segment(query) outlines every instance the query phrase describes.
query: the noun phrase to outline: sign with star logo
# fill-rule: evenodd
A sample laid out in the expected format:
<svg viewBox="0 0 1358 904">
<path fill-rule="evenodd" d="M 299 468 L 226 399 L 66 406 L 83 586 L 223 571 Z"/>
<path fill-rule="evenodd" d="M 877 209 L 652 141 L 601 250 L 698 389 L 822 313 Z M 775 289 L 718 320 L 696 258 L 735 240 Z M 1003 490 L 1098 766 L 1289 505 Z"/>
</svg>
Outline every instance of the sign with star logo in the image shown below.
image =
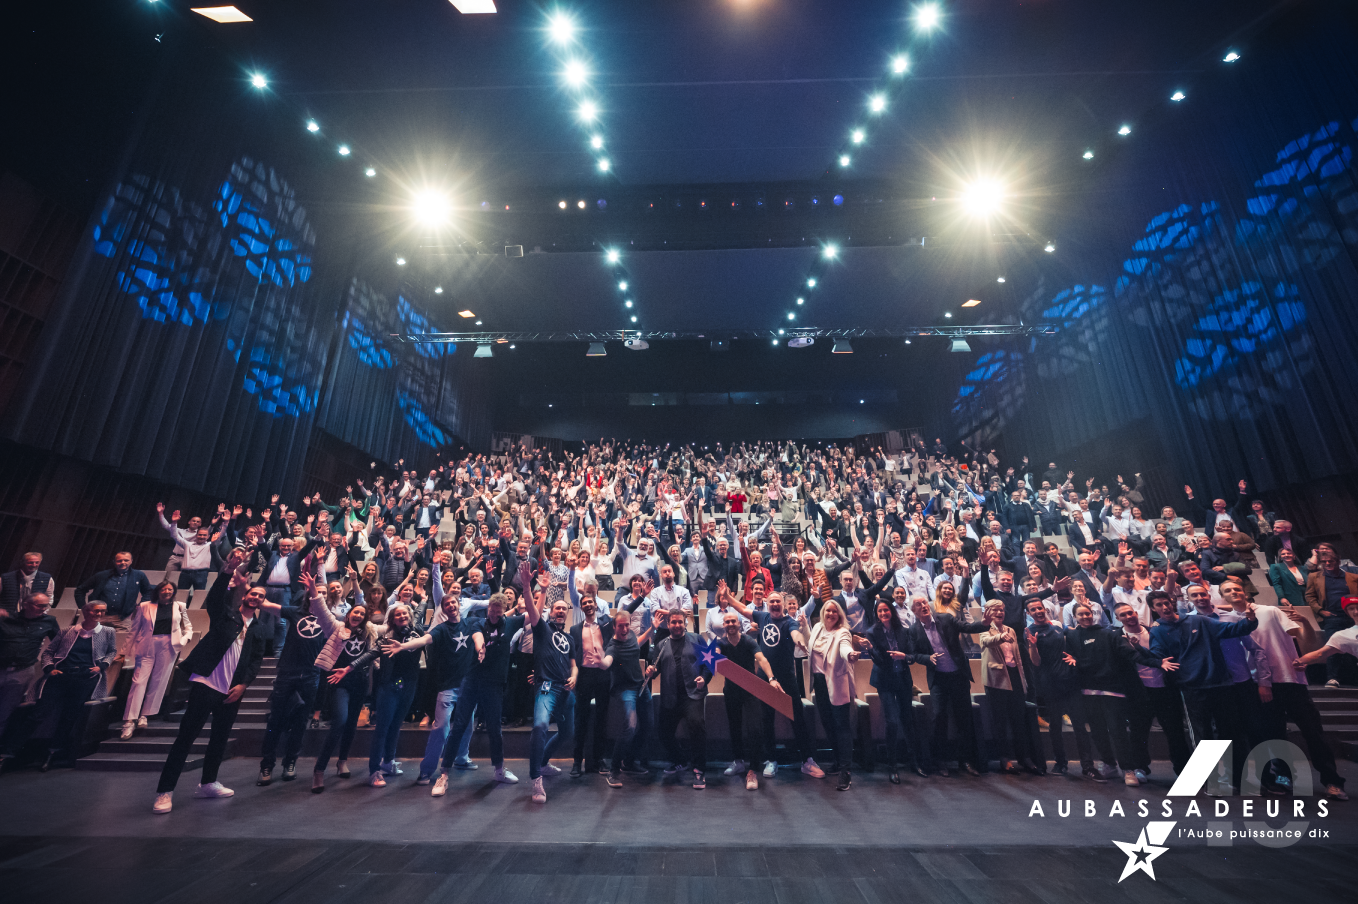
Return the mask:
<svg viewBox="0 0 1358 904">
<path fill-rule="evenodd" d="M 1160 845 L 1168 836 L 1176 821 L 1151 821 L 1141 832 L 1136 842 L 1112 841 L 1128 858 L 1119 878 L 1119 883 L 1138 871 L 1143 871 L 1152 881 L 1156 880 L 1152 862 L 1170 848 Z"/>
</svg>

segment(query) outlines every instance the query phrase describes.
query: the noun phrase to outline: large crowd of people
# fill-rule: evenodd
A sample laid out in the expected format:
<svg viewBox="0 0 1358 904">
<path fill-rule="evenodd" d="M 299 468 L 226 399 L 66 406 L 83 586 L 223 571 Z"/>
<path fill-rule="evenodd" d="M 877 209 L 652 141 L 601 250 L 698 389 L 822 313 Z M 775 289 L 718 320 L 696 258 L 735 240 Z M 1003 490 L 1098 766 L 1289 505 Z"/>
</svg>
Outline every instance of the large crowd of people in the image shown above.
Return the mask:
<svg viewBox="0 0 1358 904">
<path fill-rule="evenodd" d="M 156 519 L 174 544 L 164 581 L 154 585 L 125 552 L 76 587 L 77 619 L 64 628 L 52 614 L 53 582 L 36 551 L 0 579 L 0 751 L 8 758 L 46 743 L 43 767 L 76 754 L 75 725 L 83 702 L 107 694 L 111 668 L 133 669 L 120 731 L 129 739 L 161 710 L 176 667 L 188 680 L 188 699 L 157 788 L 154 812 L 167 813 L 189 751 L 212 719 L 198 797 L 230 797 L 217 775 L 241 700 L 269 655 L 277 659 L 257 784 L 294 780 L 306 732 L 324 731 L 311 789 L 323 793 L 332 760 L 339 778 L 349 778 L 349 753 L 359 725 L 372 727 L 366 781 L 378 788 L 404 773 L 396 757 L 401 725 L 417 720 L 429 733 L 415 781 L 444 796 L 450 770 L 478 768 L 469 754 L 474 729 L 484 727 L 496 782 L 519 782 L 505 766 L 502 725 L 532 725 L 528 777 L 537 803 L 567 760 L 575 777 L 598 771 L 610 787 L 653 771 L 647 757 L 654 738 L 666 752 L 663 774 L 705 788 L 708 765 L 705 699 L 721 658 L 732 758 L 725 772 L 755 790 L 785 762 L 807 776 L 852 787 L 857 662 L 866 657 L 885 720 L 888 778 L 986 772 L 972 718 L 972 689 L 983 688 L 1003 772 L 1069 773 L 1068 740 L 1086 779 L 1141 784 L 1151 771 L 1150 730 L 1158 722 L 1177 771 L 1204 737 L 1232 740 L 1235 789 L 1249 750 L 1297 725 L 1328 796 L 1347 799 L 1307 687 L 1306 667 L 1315 664 L 1335 686 L 1358 647 L 1358 578 L 1329 543 L 1310 543 L 1250 495 L 1244 481 L 1220 498 L 1202 498 L 1186 485 L 1187 510 L 1150 506 L 1140 474 L 1106 487 L 1055 466 L 1003 465 L 992 450 L 952 453 L 939 441 L 902 450 L 788 442 L 674 447 L 600 440 L 577 455 L 526 449 L 453 461 L 425 473 L 373 468 L 335 500 L 308 494 L 295 506 L 274 496 L 262 510 L 227 504 L 187 521 L 157 505 Z M 196 642 L 183 588 L 203 595 L 210 626 Z M 779 695 L 791 697 L 791 740 L 780 758 L 775 741 Z M 924 669 L 929 730 L 917 723 L 915 665 Z M 1029 703 L 1036 703 L 1054 755 L 1049 761 L 1031 725 Z M 1268 764 L 1265 788 L 1286 794 L 1288 771 Z M 1271 584 L 1280 605 L 1254 605 L 1259 581 Z"/>
</svg>

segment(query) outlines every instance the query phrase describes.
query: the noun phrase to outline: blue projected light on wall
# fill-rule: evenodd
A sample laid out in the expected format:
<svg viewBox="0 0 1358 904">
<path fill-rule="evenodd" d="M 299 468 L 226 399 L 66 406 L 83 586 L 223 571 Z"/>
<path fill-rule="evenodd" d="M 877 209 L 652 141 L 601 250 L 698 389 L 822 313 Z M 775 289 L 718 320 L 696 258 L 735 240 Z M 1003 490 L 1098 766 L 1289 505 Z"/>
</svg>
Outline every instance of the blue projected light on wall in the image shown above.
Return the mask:
<svg viewBox="0 0 1358 904">
<path fill-rule="evenodd" d="M 1209 310 L 1197 319 L 1185 344 L 1185 354 L 1175 362 L 1176 383 L 1191 389 L 1223 369 L 1233 366 L 1241 356 L 1262 353 L 1286 341 L 1293 357 L 1309 348 L 1309 337 L 1292 335 L 1306 319 L 1306 311 L 1298 296 L 1297 286 L 1279 283 L 1267 291 L 1261 282 L 1250 282 L 1215 298 Z"/>
<path fill-rule="evenodd" d="M 1023 405 L 1026 391 L 1026 378 L 1024 357 L 1019 351 L 996 349 L 982 354 L 978 357 L 972 370 L 968 372 L 958 390 L 952 409 L 952 414 L 960 436 L 971 441 L 985 442 L 994 437 Z"/>
<path fill-rule="evenodd" d="M 360 362 L 370 367 L 381 369 L 387 369 L 393 366 L 394 360 L 390 351 L 376 339 L 367 325 L 351 312 L 345 312 L 343 326 L 348 339 L 348 344 L 356 353 Z"/>
<path fill-rule="evenodd" d="M 271 169 L 246 157 L 232 166 L 231 177 L 221 184 L 214 205 L 222 226 L 230 231 L 230 247 L 237 257 L 243 258 L 247 272 L 280 288 L 307 282 L 311 275 L 311 256 L 308 250 L 315 242 L 315 236 L 307 222 L 306 212 L 299 204 L 292 189 Z"/>
<path fill-rule="evenodd" d="M 398 391 L 396 398 L 397 404 L 403 413 L 405 421 L 413 429 L 418 440 L 430 446 L 441 446 L 447 444 L 448 438 L 444 431 L 434 423 L 418 400 L 404 391 Z"/>
<path fill-rule="evenodd" d="M 1145 229 L 1146 236 L 1134 243 L 1133 249 L 1138 255 L 1123 261 L 1124 274 L 1140 275 L 1150 270 L 1153 276 L 1165 262 L 1175 259 L 1179 253 L 1194 247 L 1204 232 L 1204 219 L 1215 213 L 1220 206 L 1215 202 L 1206 202 L 1199 205 L 1182 204 L 1174 210 L 1161 213 L 1152 219 Z M 1128 284 L 1128 276 L 1120 277 L 1116 288 L 1120 290 Z"/>
<path fill-rule="evenodd" d="M 398 296 L 397 305 L 397 315 L 404 332 L 413 335 L 437 332 L 432 326 L 428 318 L 416 310 L 403 296 Z M 413 346 L 417 354 L 427 358 L 441 358 L 453 347 L 444 343 L 418 343 Z"/>
<path fill-rule="evenodd" d="M 263 347 L 255 347 L 250 350 L 249 363 L 243 382 L 246 391 L 259 397 L 258 405 L 261 411 L 277 416 L 284 415 L 296 416 L 314 410 L 318 396 L 318 390 L 309 386 L 305 369 L 298 373 L 298 368 L 289 365 L 284 359 L 274 357 Z"/>
<path fill-rule="evenodd" d="M 1107 304 L 1111 299 L 1105 286 L 1079 284 L 1062 290 L 1049 298 L 1043 282 L 1037 288 L 1021 306 L 1025 322 L 1040 322 L 1055 328 L 1055 335 L 1032 339 L 1029 348 L 1030 355 L 1042 351 L 1036 358 L 1039 376 L 1046 378 L 1070 374 L 1080 367 L 1093 361 L 1093 348 L 1106 338 L 1109 327 Z"/>
</svg>

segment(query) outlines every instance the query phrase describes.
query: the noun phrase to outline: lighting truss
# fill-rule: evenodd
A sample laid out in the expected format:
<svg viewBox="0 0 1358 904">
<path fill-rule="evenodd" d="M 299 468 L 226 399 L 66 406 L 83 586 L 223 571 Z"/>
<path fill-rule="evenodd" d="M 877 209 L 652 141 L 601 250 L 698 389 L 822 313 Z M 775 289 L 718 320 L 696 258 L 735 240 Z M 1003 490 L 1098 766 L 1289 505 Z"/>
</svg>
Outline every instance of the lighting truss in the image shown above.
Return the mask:
<svg viewBox="0 0 1358 904">
<path fill-rule="evenodd" d="M 513 342 L 601 342 L 640 339 L 648 341 L 732 339 L 756 339 L 766 341 L 776 338 L 790 339 L 800 337 L 835 339 L 858 339 L 927 337 L 1030 336 L 1052 335 L 1058 331 L 1054 325 L 997 324 L 993 325 L 826 329 L 804 327 L 764 330 L 669 331 L 618 330 L 435 332 L 416 334 L 390 334 L 393 340 L 411 344 Z"/>
</svg>

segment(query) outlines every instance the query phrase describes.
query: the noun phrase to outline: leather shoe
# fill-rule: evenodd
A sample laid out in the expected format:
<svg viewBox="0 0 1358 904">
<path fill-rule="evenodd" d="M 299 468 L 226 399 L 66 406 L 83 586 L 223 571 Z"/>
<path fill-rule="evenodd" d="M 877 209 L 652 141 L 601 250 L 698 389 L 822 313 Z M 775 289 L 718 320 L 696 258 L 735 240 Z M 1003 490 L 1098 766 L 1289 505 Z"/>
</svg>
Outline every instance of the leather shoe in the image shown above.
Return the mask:
<svg viewBox="0 0 1358 904">
<path fill-rule="evenodd" d="M 980 774 L 974 765 L 968 763 L 964 763 L 963 768 L 969 776 L 979 776 Z"/>
<path fill-rule="evenodd" d="M 890 782 L 893 784 L 900 785 L 900 779 L 899 772 L 893 768 L 890 772 L 888 777 Z"/>
</svg>

